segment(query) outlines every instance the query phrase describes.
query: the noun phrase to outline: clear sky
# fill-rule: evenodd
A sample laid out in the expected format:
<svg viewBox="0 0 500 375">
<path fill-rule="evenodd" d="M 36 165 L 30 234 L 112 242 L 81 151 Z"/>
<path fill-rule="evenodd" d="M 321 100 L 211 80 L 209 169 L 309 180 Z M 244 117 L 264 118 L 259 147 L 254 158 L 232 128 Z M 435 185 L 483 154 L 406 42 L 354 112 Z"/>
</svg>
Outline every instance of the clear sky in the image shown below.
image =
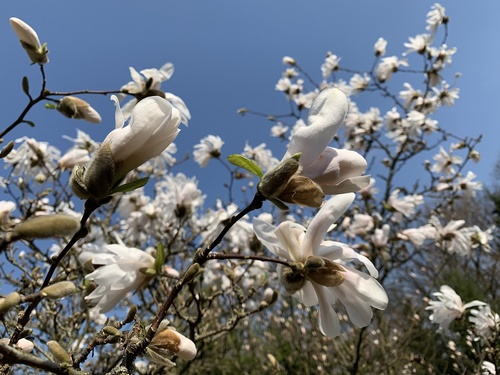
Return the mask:
<svg viewBox="0 0 500 375">
<path fill-rule="evenodd" d="M 176 158 L 181 159 L 203 137 L 209 134 L 219 134 L 226 143 L 223 148 L 224 155 L 241 152 L 246 141 L 255 146 L 262 142 L 278 146 L 278 141 L 269 139 L 270 123 L 261 118 L 236 115 L 237 108 L 246 107 L 263 112 L 282 113 L 288 111 L 288 104 L 274 87 L 283 70 L 282 57 L 288 55 L 297 59 L 302 66 L 320 80 L 320 67 L 328 50 L 342 57 L 342 65 L 355 69 L 368 69 L 373 59 L 373 43 L 381 36 L 389 41 L 387 55 L 400 55 L 409 36 L 425 32 L 425 16 L 434 1 L 419 0 L 337 1 L 330 0 L 214 1 L 201 0 L 181 1 L 109 1 L 93 0 L 80 2 L 44 1 L 1 1 L 0 6 L 0 41 L 2 45 L 2 89 L 0 93 L 0 117 L 2 130 L 16 118 L 27 101 L 21 89 L 21 77 L 27 74 L 34 90 L 40 80 L 37 66 L 29 66 L 28 60 L 8 22 L 9 17 L 15 16 L 29 23 L 38 33 L 42 42 L 48 42 L 50 62 L 46 67 L 49 89 L 56 91 L 84 89 L 103 90 L 117 89 L 130 80 L 128 66 L 138 69 L 159 68 L 166 62 L 173 62 L 176 69 L 173 77 L 161 87 L 183 98 L 191 111 L 192 119 L 176 141 L 179 150 Z M 455 107 L 442 109 L 437 117 L 441 125 L 463 136 L 483 134 L 484 138 L 478 149 L 483 157 L 480 164 L 470 166 L 480 179 L 489 184 L 493 165 L 499 155 L 500 75 L 499 22 L 500 2 L 496 0 L 472 1 L 441 1 L 451 19 L 448 45 L 459 48 L 447 78 L 452 82 L 452 72 L 462 72 L 459 82 L 460 98 Z M 98 142 L 114 127 L 114 106 L 108 98 L 85 96 L 87 100 L 101 113 L 104 122 L 100 125 L 68 120 L 57 113 L 40 108 L 27 118 L 37 123 L 36 129 L 21 126 L 9 136 L 8 140 L 25 135 L 54 143 L 64 151 L 71 146 L 61 135 L 76 136 L 76 127 L 88 133 Z M 206 184 L 214 183 L 213 175 L 225 176 L 223 168 L 210 164 L 208 170 L 201 170 L 191 161 L 175 171 L 198 176 Z M 372 105 L 373 95 L 359 97 L 360 108 L 367 109 Z M 279 158 L 283 152 L 276 147 L 275 155 Z"/>
</svg>

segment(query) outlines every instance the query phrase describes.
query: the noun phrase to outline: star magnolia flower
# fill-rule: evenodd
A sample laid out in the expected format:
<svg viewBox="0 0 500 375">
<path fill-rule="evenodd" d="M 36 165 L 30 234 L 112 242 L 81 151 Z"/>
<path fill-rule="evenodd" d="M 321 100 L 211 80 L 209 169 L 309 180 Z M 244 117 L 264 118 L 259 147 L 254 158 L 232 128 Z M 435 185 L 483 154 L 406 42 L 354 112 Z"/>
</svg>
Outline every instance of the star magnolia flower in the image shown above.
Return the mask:
<svg viewBox="0 0 500 375">
<path fill-rule="evenodd" d="M 470 307 L 484 305 L 485 303 L 477 300 L 464 304 L 463 303 L 460 296 L 450 287 L 446 285 L 442 285 L 439 292 L 432 293 L 439 299 L 436 301 L 430 301 L 426 310 L 431 310 L 432 314 L 428 318 L 433 322 L 439 324 L 441 330 L 447 331 L 451 322 L 461 317 L 465 310 Z"/>
<path fill-rule="evenodd" d="M 101 266 L 94 271 L 86 276 L 86 279 L 93 281 L 97 284 L 97 288 L 89 295 L 84 298 L 94 306 L 93 309 L 98 313 L 105 313 L 113 309 L 116 304 L 125 297 L 128 292 L 139 289 L 150 281 L 153 276 L 145 273 L 149 268 L 154 270 L 155 264 L 155 258 L 149 254 L 137 248 L 130 248 L 123 245 L 115 244 L 109 244 L 105 246 L 106 252 L 89 255 L 85 252 L 80 255 L 80 262 L 85 263 L 87 257 L 92 260 L 92 264 Z"/>
<path fill-rule="evenodd" d="M 179 111 L 171 106 L 167 100 L 157 96 L 146 98 L 137 104 L 133 111 L 129 124 L 124 127 L 124 119 L 118 103 L 118 99 L 114 95 L 112 99 L 116 104 L 116 129 L 109 133 L 98 150 L 87 168 L 78 166 L 73 169 L 71 186 L 75 194 L 83 199 L 91 198 L 102 199 L 108 196 L 112 190 L 122 181 L 126 174 L 150 159 L 162 153 L 176 137 L 180 130 L 178 128 L 181 117 Z"/>
<path fill-rule="evenodd" d="M 221 153 L 221 149 L 224 143 L 220 137 L 212 135 L 209 135 L 201 140 L 200 143 L 194 146 L 194 153 L 193 151 L 194 160 L 202 167 L 206 167 L 210 159 L 219 157 Z"/>
<path fill-rule="evenodd" d="M 329 228 L 344 212 L 350 206 L 355 196 L 352 192 L 331 198 L 319 211 L 309 225 L 307 229 L 300 225 L 286 220 L 276 227 L 258 218 L 254 218 L 254 231 L 261 242 L 274 254 L 289 261 L 295 262 L 301 268 L 300 272 L 278 264 L 278 271 L 280 280 L 288 291 L 295 294 L 306 306 L 319 305 L 319 328 L 324 335 L 334 337 L 340 335 L 340 327 L 339 320 L 332 306 L 338 299 L 344 305 L 351 321 L 358 327 L 365 327 L 370 323 L 373 313 L 371 307 L 384 310 L 388 302 L 387 295 L 383 288 L 375 279 L 378 275 L 377 270 L 369 260 L 344 244 L 323 239 Z M 366 274 L 351 266 L 345 265 L 345 261 L 358 260 L 366 266 L 370 274 Z"/>
<path fill-rule="evenodd" d="M 339 194 L 357 191 L 369 185 L 370 181 L 370 176 L 361 176 L 367 165 L 366 161 L 358 152 L 342 149 L 336 149 L 328 146 L 340 127 L 347 113 L 348 107 L 347 97 L 337 88 L 327 88 L 316 97 L 309 112 L 308 125 L 300 127 L 294 132 L 283 160 L 287 159 L 298 153 L 302 154 L 299 159 L 300 169 L 299 174 L 310 179 L 317 184 L 326 195 Z"/>
<path fill-rule="evenodd" d="M 27 53 L 29 57 L 33 63 L 44 64 L 49 61 L 47 56 L 48 52 L 46 45 L 41 45 L 38 36 L 36 32 L 33 28 L 23 21 L 15 17 L 11 17 L 10 22 L 11 26 L 19 39 L 23 47 Z"/>
<path fill-rule="evenodd" d="M 493 337 L 494 333 L 500 330 L 500 315 L 492 311 L 490 305 L 485 305 L 483 306 L 479 306 L 478 309 L 471 309 L 470 314 L 469 321 L 474 324 L 477 334 L 484 339 L 490 339 Z"/>
</svg>

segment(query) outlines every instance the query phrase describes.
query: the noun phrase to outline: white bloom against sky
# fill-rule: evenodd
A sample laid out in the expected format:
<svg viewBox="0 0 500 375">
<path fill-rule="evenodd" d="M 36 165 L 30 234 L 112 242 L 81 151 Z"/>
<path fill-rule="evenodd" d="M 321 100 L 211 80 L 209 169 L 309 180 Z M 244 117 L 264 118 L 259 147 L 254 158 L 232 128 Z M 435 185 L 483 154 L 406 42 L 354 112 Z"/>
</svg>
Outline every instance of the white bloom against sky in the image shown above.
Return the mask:
<svg viewBox="0 0 500 375">
<path fill-rule="evenodd" d="M 296 289 L 295 295 L 307 306 L 319 305 L 319 326 L 322 333 L 328 336 L 338 336 L 340 332 L 340 326 L 338 317 L 332 305 L 339 300 L 345 307 L 351 321 L 358 327 L 363 327 L 369 324 L 373 315 L 372 308 L 385 309 L 388 302 L 387 296 L 383 288 L 376 280 L 378 273 L 370 261 L 342 243 L 325 240 L 325 236 L 329 228 L 341 216 L 354 200 L 354 193 L 349 193 L 336 196 L 325 203 L 310 223 L 308 228 L 287 220 L 276 227 L 258 218 L 254 218 L 254 230 L 259 240 L 273 253 L 279 257 L 291 261 L 305 264 L 309 261 L 317 261 L 320 257 L 325 263 L 325 267 L 304 273 L 305 282 Z M 353 260 L 360 261 L 370 271 L 368 275 L 345 263 Z M 289 282 L 286 277 L 287 268 L 279 265 L 278 270 L 281 281 L 286 287 Z"/>
<path fill-rule="evenodd" d="M 219 157 L 221 153 L 221 149 L 224 143 L 220 136 L 210 135 L 202 139 L 199 144 L 195 144 L 193 155 L 195 161 L 202 167 L 206 167 L 210 159 Z"/>
<path fill-rule="evenodd" d="M 96 270 L 86 276 L 86 279 L 93 281 L 97 284 L 97 288 L 89 295 L 85 297 L 93 307 L 94 310 L 99 313 L 105 313 L 113 309 L 117 303 L 125 297 L 130 292 L 136 290 L 148 282 L 151 277 L 143 273 L 142 270 L 150 269 L 154 269 L 155 261 L 154 257 L 142 250 L 135 248 L 130 248 L 123 245 L 115 244 L 107 244 L 105 248 L 89 254 L 84 252 L 81 256 L 83 263 L 88 259 L 92 259 L 92 264 L 99 266 Z"/>
</svg>

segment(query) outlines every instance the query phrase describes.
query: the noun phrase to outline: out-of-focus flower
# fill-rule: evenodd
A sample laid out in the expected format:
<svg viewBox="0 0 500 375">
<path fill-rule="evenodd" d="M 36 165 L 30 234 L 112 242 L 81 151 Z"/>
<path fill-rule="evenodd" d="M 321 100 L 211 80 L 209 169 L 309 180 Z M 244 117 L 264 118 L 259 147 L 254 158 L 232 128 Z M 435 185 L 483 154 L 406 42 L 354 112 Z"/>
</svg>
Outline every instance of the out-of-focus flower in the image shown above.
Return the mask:
<svg viewBox="0 0 500 375">
<path fill-rule="evenodd" d="M 300 225 L 286 220 L 276 227 L 258 218 L 254 218 L 254 230 L 259 240 L 275 255 L 295 263 L 294 269 L 278 265 L 278 272 L 281 282 L 287 291 L 294 294 L 307 306 L 319 305 L 319 326 L 322 333 L 328 336 L 339 336 L 340 326 L 338 317 L 332 306 L 335 301 L 340 300 L 345 307 L 352 323 L 359 327 L 367 326 L 370 322 L 373 314 L 372 307 L 384 310 L 388 302 L 387 295 L 383 288 L 376 280 L 378 272 L 369 260 L 344 244 L 324 239 L 329 228 L 341 216 L 354 200 L 355 194 L 349 193 L 336 196 L 327 201 L 310 223 L 307 229 Z M 370 276 L 344 263 L 352 260 L 357 260 L 367 266 Z"/>
<path fill-rule="evenodd" d="M 491 310 L 490 305 L 481 305 L 476 309 L 471 309 L 470 312 L 469 321 L 474 324 L 476 333 L 483 339 L 488 340 L 492 338 L 496 332 L 500 332 L 500 315 Z"/>
<path fill-rule="evenodd" d="M 460 318 L 466 309 L 471 307 L 483 305 L 486 303 L 477 300 L 464 304 L 463 303 L 461 298 L 452 288 L 447 285 L 442 285 L 439 292 L 432 293 L 436 298 L 437 296 L 438 300 L 433 300 L 429 302 L 429 306 L 426 307 L 426 310 L 431 310 L 432 312 L 429 318 L 432 322 L 439 324 L 439 329 L 447 332 L 452 321 Z"/>
<path fill-rule="evenodd" d="M 282 62 L 284 65 L 289 65 L 293 66 L 296 65 L 296 60 L 293 58 L 288 56 L 284 56 L 286 57 L 283 57 Z"/>
<path fill-rule="evenodd" d="M 426 29 L 434 33 L 437 31 L 438 26 L 442 24 L 446 24 L 449 20 L 445 13 L 445 8 L 441 5 L 439 3 L 435 3 L 435 4 L 431 6 L 431 10 L 427 14 L 427 25 Z"/>
<path fill-rule="evenodd" d="M 97 313 L 106 313 L 113 309 L 117 303 L 125 297 L 130 291 L 139 289 L 145 285 L 155 276 L 150 273 L 155 270 L 155 258 L 146 252 L 136 248 L 127 247 L 121 244 L 107 244 L 104 249 L 85 251 L 79 256 L 80 261 L 82 264 L 90 260 L 94 266 L 99 266 L 96 270 L 86 276 L 86 280 L 91 280 L 97 284 L 97 288 L 89 295 L 85 297 L 93 307 Z"/>
<path fill-rule="evenodd" d="M 428 222 L 436 228 L 436 237 L 437 245 L 451 254 L 456 253 L 463 256 L 467 256 L 470 255 L 472 246 L 472 241 L 466 232 L 466 228 L 462 228 L 465 223 L 465 220 L 452 220 L 444 227 L 437 216 L 432 216 Z"/>
<path fill-rule="evenodd" d="M 194 159 L 201 167 L 206 167 L 210 159 L 219 157 L 221 153 L 221 149 L 224 143 L 220 137 L 212 135 L 208 135 L 208 136 L 202 139 L 199 144 L 195 145 L 194 148 L 195 149 L 193 153 Z"/>
<path fill-rule="evenodd" d="M 420 34 L 413 37 L 409 37 L 409 42 L 405 43 L 403 45 L 409 49 L 403 53 L 403 56 L 405 56 L 409 54 L 409 53 L 416 52 L 420 54 L 424 54 L 428 49 L 428 46 L 432 40 L 432 36 L 427 34 Z"/>
<path fill-rule="evenodd" d="M 375 72 L 378 80 L 381 82 L 384 82 L 391 78 L 393 72 L 397 72 L 400 66 L 408 66 L 408 62 L 405 60 L 401 60 L 396 56 L 391 56 L 383 58 L 377 67 Z"/>
<path fill-rule="evenodd" d="M 409 228 L 397 234 L 398 238 L 402 239 L 406 241 L 410 241 L 412 243 L 416 246 L 421 246 L 426 239 L 436 239 L 436 228 L 429 224 L 416 228 Z"/>
<path fill-rule="evenodd" d="M 327 55 L 324 62 L 321 66 L 321 68 L 323 79 L 325 79 L 330 76 L 332 72 L 338 70 L 341 58 L 336 55 L 331 53 L 332 52 L 327 52 Z"/>
<path fill-rule="evenodd" d="M 116 129 L 109 133 L 96 153 L 88 167 L 76 166 L 73 170 L 70 183 L 74 193 L 82 199 L 92 198 L 97 199 L 102 199 L 108 196 L 112 190 L 121 182 L 128 172 L 136 168 L 148 160 L 162 153 L 175 138 L 179 132 L 180 115 L 178 110 L 174 108 L 164 99 L 157 96 L 144 99 L 135 107 L 128 125 L 124 127 L 124 120 L 116 96 L 112 97 L 116 104 Z"/>
<path fill-rule="evenodd" d="M 411 217 L 414 213 L 417 206 L 423 204 L 424 200 L 422 195 L 416 195 L 418 194 L 404 196 L 401 198 L 399 197 L 400 189 L 395 189 L 391 194 L 387 202 L 391 209 L 395 211 L 393 217 L 396 222 L 400 222 L 402 220 L 402 216 Z"/>
<path fill-rule="evenodd" d="M 85 165 L 91 160 L 90 155 L 88 150 L 75 148 L 69 151 L 60 158 L 58 162 L 58 166 L 63 170 L 72 169 L 76 165 Z"/>
<path fill-rule="evenodd" d="M 349 82 L 349 84 L 351 87 L 351 92 L 352 94 L 356 94 L 361 92 L 365 90 L 368 86 L 371 80 L 369 76 L 365 73 L 362 77 L 360 74 L 354 74 L 351 78 Z"/>
<path fill-rule="evenodd" d="M 342 149 L 336 149 L 328 146 L 340 127 L 347 113 L 348 105 L 346 96 L 339 90 L 335 88 L 329 88 L 322 91 L 315 99 L 309 112 L 308 125 L 297 128 L 292 135 L 290 143 L 282 160 L 288 159 L 297 153 L 301 154 L 299 161 L 300 166 L 299 175 L 308 178 L 320 186 L 325 195 L 339 194 L 357 191 L 367 186 L 370 180 L 370 176 L 361 176 L 367 165 L 366 161 L 361 155 L 354 151 Z"/>
<path fill-rule="evenodd" d="M 494 363 L 487 361 L 483 361 L 481 365 L 481 371 L 482 369 L 481 375 L 496 375 L 496 367 Z"/>
<path fill-rule="evenodd" d="M 272 152 L 266 145 L 264 142 L 255 147 L 253 147 L 246 143 L 244 148 L 244 152 L 242 154 L 250 159 L 254 160 L 258 165 L 264 169 L 268 169 L 279 162 L 277 159 L 273 157 Z"/>
<path fill-rule="evenodd" d="M 91 107 L 89 103 L 79 98 L 71 96 L 67 96 L 60 100 L 57 106 L 57 110 L 65 116 L 69 118 L 76 119 L 83 119 L 89 122 L 94 123 L 101 123 L 101 117 L 95 109 Z"/>
<path fill-rule="evenodd" d="M 455 170 L 454 165 L 458 165 L 462 163 L 462 158 L 459 156 L 454 156 L 450 153 L 446 152 L 443 147 L 440 147 L 440 152 L 432 158 L 437 162 L 431 166 L 431 172 L 440 173 L 450 176 L 455 174 Z"/>
<path fill-rule="evenodd" d="M 378 38 L 374 45 L 374 51 L 376 57 L 385 55 L 386 52 L 387 42 L 384 38 L 380 37 L 382 38 Z"/>
<path fill-rule="evenodd" d="M 47 171 L 53 171 L 57 165 L 57 161 L 60 157 L 60 150 L 46 142 L 40 142 L 32 138 L 23 137 L 16 140 L 16 143 L 22 144 L 17 148 L 13 149 L 3 160 L 8 164 L 13 165 L 12 176 L 22 176 L 26 178 L 33 177 L 39 174 L 47 175 Z"/>
<path fill-rule="evenodd" d="M 23 47 L 27 53 L 29 57 L 33 63 L 44 64 L 49 61 L 47 56 L 48 52 L 46 44 L 42 45 L 41 44 L 38 36 L 34 29 L 26 23 L 18 18 L 12 17 L 10 21 L 11 26 L 19 39 Z"/>
<path fill-rule="evenodd" d="M 24 353 L 29 353 L 34 349 L 34 345 L 33 342 L 24 338 L 22 338 L 18 340 L 18 342 L 14 345 Z M 10 341 L 9 337 L 0 339 L 0 340 L 3 344 L 8 345 Z"/>
<path fill-rule="evenodd" d="M 468 171 L 466 177 L 460 176 L 454 181 L 453 187 L 455 191 L 460 191 L 464 192 L 466 196 L 472 197 L 476 197 L 476 191 L 482 190 L 483 186 L 480 181 L 472 181 L 477 177 L 472 171 Z"/>
<path fill-rule="evenodd" d="M 492 233 L 495 227 L 496 226 L 492 226 L 484 231 L 480 229 L 477 225 L 473 225 L 475 226 L 465 228 L 465 232 L 471 239 L 472 244 L 472 248 L 476 248 L 480 246 L 484 251 L 489 252 L 491 249 L 490 242 L 494 240 L 494 235 L 493 237 Z"/>
<path fill-rule="evenodd" d="M 6 221 L 10 214 L 10 213 L 16 209 L 16 205 L 14 202 L 10 201 L 2 201 L 4 200 L 0 201 L 0 224 Z"/>
<path fill-rule="evenodd" d="M 389 238 L 390 231 L 390 227 L 389 224 L 385 224 L 380 228 L 375 229 L 374 233 L 371 237 L 371 241 L 375 247 L 379 248 L 383 248 L 387 245 Z"/>
<path fill-rule="evenodd" d="M 174 74 L 174 65 L 171 63 L 166 63 L 159 69 L 145 69 L 138 72 L 132 67 L 129 68 L 131 76 L 133 80 L 121 87 L 121 91 L 134 95 L 136 97 L 125 104 L 122 109 L 124 118 L 127 119 L 131 116 L 133 109 L 139 101 L 147 97 L 154 96 L 159 96 L 165 99 L 175 108 L 179 111 L 181 118 L 181 122 L 187 125 L 191 115 L 189 110 L 183 100 L 177 96 L 168 92 L 160 91 L 161 83 L 168 80 Z M 121 101 L 126 95 L 122 94 L 118 97 Z"/>
</svg>

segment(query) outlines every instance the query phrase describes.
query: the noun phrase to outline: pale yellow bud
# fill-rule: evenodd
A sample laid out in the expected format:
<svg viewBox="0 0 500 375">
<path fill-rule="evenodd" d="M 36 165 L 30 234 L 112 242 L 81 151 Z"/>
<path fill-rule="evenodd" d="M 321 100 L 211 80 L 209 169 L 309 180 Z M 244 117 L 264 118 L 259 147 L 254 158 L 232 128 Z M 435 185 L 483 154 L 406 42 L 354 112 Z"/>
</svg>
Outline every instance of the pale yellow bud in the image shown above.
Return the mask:
<svg viewBox="0 0 500 375">
<path fill-rule="evenodd" d="M 47 346 L 53 357 L 56 362 L 61 363 L 72 363 L 72 359 L 71 357 L 65 349 L 61 347 L 59 343 L 56 341 L 51 340 L 47 342 Z"/>
<path fill-rule="evenodd" d="M 148 348 L 150 349 L 158 355 L 164 356 L 169 356 L 176 355 L 180 358 L 186 360 L 190 360 L 194 359 L 197 353 L 196 347 L 193 341 L 179 333 L 175 330 L 171 328 L 166 328 L 156 333 L 151 342 Z"/>
<path fill-rule="evenodd" d="M 85 101 L 79 98 L 71 96 L 67 96 L 60 100 L 57 106 L 57 110 L 65 116 L 69 118 L 76 119 L 83 119 L 92 123 L 101 123 L 101 117 L 97 111 L 93 108 Z"/>
<path fill-rule="evenodd" d="M 74 293 L 76 289 L 76 287 L 72 282 L 68 281 L 62 281 L 46 287 L 41 290 L 42 295 L 47 298 L 52 299 L 59 299 Z"/>
<path fill-rule="evenodd" d="M 0 313 L 3 313 L 7 311 L 21 302 L 21 297 L 17 292 L 13 292 L 9 294 L 4 298 L 0 298 Z"/>
<path fill-rule="evenodd" d="M 74 235 L 79 229 L 80 225 L 79 221 L 70 215 L 62 214 L 52 214 L 50 215 L 44 215 L 31 218 L 17 225 L 13 231 L 13 237 L 17 239 L 25 239 L 50 238 L 54 237 L 56 238 Z"/>
</svg>

